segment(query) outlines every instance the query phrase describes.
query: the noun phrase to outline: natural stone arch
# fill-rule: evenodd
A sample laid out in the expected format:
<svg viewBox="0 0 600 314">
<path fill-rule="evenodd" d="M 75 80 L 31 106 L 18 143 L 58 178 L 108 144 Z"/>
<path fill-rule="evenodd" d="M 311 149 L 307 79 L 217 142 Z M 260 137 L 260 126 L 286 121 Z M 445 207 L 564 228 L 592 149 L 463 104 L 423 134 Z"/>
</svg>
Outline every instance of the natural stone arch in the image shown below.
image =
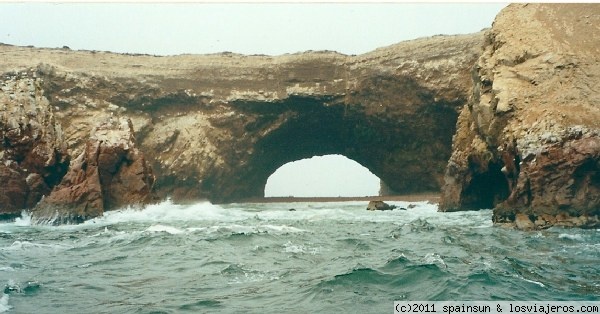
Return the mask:
<svg viewBox="0 0 600 314">
<path fill-rule="evenodd" d="M 225 159 L 225 164 L 217 168 L 214 176 L 208 176 L 205 188 L 211 191 L 209 198 L 214 201 L 225 202 L 261 197 L 268 178 L 279 167 L 289 162 L 318 155 L 337 154 L 343 155 L 363 165 L 395 191 L 406 193 L 439 191 L 443 169 L 449 156 L 451 137 L 454 131 L 454 124 L 457 114 L 454 108 L 443 102 L 432 102 L 402 113 L 386 112 L 381 114 L 368 114 L 368 107 L 361 104 L 331 103 L 332 99 L 323 99 L 312 97 L 292 97 L 280 104 L 246 103 L 236 105 L 238 117 L 246 117 L 247 124 L 241 124 L 239 120 L 235 120 L 236 127 L 243 128 L 246 140 L 230 137 L 231 143 L 221 156 L 234 156 L 236 148 L 240 150 L 239 159 Z M 399 90 L 408 83 L 401 79 L 388 87 Z M 429 98 L 428 91 L 420 88 L 424 100 Z M 226 130 L 233 125 L 222 125 Z M 257 120 L 262 120 L 263 125 L 259 126 Z M 405 123 L 398 124 L 400 118 Z"/>
<path fill-rule="evenodd" d="M 175 202 L 193 201 L 206 198 L 214 202 L 229 202 L 262 196 L 267 177 L 280 166 L 290 161 L 322 154 L 341 154 L 360 163 L 384 181 L 389 188 L 399 193 L 440 191 L 444 168 L 449 157 L 459 109 L 466 103 L 471 84 L 471 68 L 480 53 L 483 33 L 467 35 L 425 38 L 385 47 L 363 55 L 351 56 L 325 51 L 277 56 L 245 56 L 228 53 L 196 56 L 190 55 L 168 57 L 121 55 L 102 52 L 70 51 L 66 57 L 64 51 L 4 46 L 0 47 L 5 58 L 0 71 L 23 67 L 35 73 L 60 125 L 70 156 L 77 156 L 83 149 L 92 127 L 100 120 L 125 116 L 133 122 L 136 140 L 156 175 L 155 190 L 161 198 L 171 197 Z"/>
<path fill-rule="evenodd" d="M 345 110 L 344 106 L 336 106 L 326 107 L 321 104 L 308 102 L 302 105 L 305 110 L 298 112 L 284 124 L 267 136 L 259 140 L 256 144 L 254 155 L 250 162 L 250 169 L 255 169 L 256 173 L 255 180 L 257 188 L 263 191 L 269 176 L 282 166 L 293 161 L 324 155 L 342 155 L 362 165 L 379 177 L 377 173 L 373 172 L 374 166 L 372 159 L 377 159 L 365 156 L 365 152 L 370 151 L 377 155 L 377 150 L 370 148 L 380 142 L 374 138 L 379 135 L 377 130 L 371 129 L 373 139 L 369 141 L 359 138 L 362 126 L 367 121 L 359 121 Z"/>
</svg>

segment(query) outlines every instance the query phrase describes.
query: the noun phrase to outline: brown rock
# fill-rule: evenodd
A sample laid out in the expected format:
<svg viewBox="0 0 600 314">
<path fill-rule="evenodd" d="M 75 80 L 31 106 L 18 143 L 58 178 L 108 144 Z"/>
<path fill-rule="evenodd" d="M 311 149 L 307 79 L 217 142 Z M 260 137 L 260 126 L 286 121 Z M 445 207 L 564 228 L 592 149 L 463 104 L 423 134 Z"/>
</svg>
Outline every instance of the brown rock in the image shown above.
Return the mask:
<svg viewBox="0 0 600 314">
<path fill-rule="evenodd" d="M 118 120 L 110 120 L 101 124 L 94 129 L 85 149 L 71 164 L 67 173 L 59 185 L 52 191 L 50 195 L 42 200 L 33 211 L 33 219 L 42 222 L 60 223 L 69 222 L 79 222 L 102 215 L 105 211 L 130 205 L 142 205 L 156 200 L 153 191 L 154 177 L 142 154 L 135 146 L 132 122 L 128 119 L 122 118 Z"/>
<path fill-rule="evenodd" d="M 379 210 L 383 211 L 388 210 L 392 210 L 396 208 L 396 206 L 394 205 L 390 205 L 382 201 L 371 201 L 368 203 L 367 210 L 372 211 Z"/>
<path fill-rule="evenodd" d="M 535 229 L 545 229 L 550 227 L 556 224 L 556 217 L 551 215 L 545 214 L 543 214 L 538 216 L 536 220 L 534 222 L 535 225 Z"/>
<path fill-rule="evenodd" d="M 25 208 L 33 208 L 42 198 L 50 193 L 51 189 L 41 175 L 37 173 L 30 173 L 25 179 L 29 192 L 27 196 L 27 199 L 25 204 Z"/>
<path fill-rule="evenodd" d="M 20 215 L 22 209 L 24 209 L 27 200 L 28 188 L 26 183 L 20 172 L 4 165 L 0 163 L 0 182 L 2 182 L 0 189 L 0 202 L 2 211 L 0 211 L 0 215 L 4 218 L 11 218 Z"/>
<path fill-rule="evenodd" d="M 84 151 L 91 129 L 99 120 L 126 115 L 134 123 L 138 145 L 157 175 L 156 189 L 161 197 L 171 196 L 176 203 L 207 198 L 214 202 L 225 202 L 264 196 L 266 180 L 276 169 L 285 163 L 317 155 L 340 154 L 360 163 L 380 178 L 392 193 L 438 192 L 443 181 L 443 171 L 451 152 L 451 143 L 459 110 L 467 101 L 471 84 L 471 69 L 481 51 L 484 36 L 481 32 L 472 35 L 438 36 L 408 41 L 356 56 L 350 56 L 328 51 L 315 51 L 277 56 L 246 56 L 228 53 L 207 55 L 187 55 L 163 57 L 6 46 L 0 46 L 0 70 L 37 67 L 37 73 L 44 83 L 46 94 L 64 128 L 64 136 L 73 159 Z"/>
<path fill-rule="evenodd" d="M 64 174 L 68 164 L 67 150 L 62 137 L 62 129 L 55 119 L 54 113 L 47 99 L 43 95 L 42 81 L 34 76 L 36 72 L 31 71 L 3 73 L 0 82 L 1 87 L 0 96 L 0 218 L 12 218 L 20 215 L 22 210 L 31 208 L 58 183 Z"/>
<path fill-rule="evenodd" d="M 592 4 L 515 4 L 507 7 L 497 16 L 492 29 L 486 33 L 486 44 L 475 68 L 473 95 L 461 113 L 453 143 L 453 152 L 446 170 L 445 181 L 440 209 L 446 211 L 466 209 L 494 208 L 494 221 L 500 223 L 517 222 L 517 227 L 531 228 L 526 217 L 539 228 L 557 225 L 592 226 L 600 209 L 600 99 L 597 89 L 600 84 L 600 67 L 598 57 L 599 29 L 590 26 L 600 22 L 600 6 Z M 558 217 L 564 214 L 570 218 L 561 223 Z"/>
<path fill-rule="evenodd" d="M 531 230 L 535 229 L 535 225 L 528 215 L 522 214 L 520 213 L 516 215 L 515 220 L 515 225 L 518 229 L 525 230 Z"/>
</svg>

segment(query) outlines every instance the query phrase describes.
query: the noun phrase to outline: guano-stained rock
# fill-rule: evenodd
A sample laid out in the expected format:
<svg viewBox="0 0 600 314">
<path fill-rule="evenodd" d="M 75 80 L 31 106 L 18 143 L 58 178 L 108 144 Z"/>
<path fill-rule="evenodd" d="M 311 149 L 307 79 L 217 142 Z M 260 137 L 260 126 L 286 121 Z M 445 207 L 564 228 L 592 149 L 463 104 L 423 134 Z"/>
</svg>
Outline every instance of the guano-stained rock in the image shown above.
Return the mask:
<svg viewBox="0 0 600 314">
<path fill-rule="evenodd" d="M 592 227 L 597 227 L 600 210 L 600 92 L 600 30 L 596 27 L 600 22 L 600 6 L 596 4 L 515 4 L 507 7 L 497 16 L 492 29 L 486 33 L 484 50 L 475 67 L 473 93 L 469 102 L 461 112 L 453 142 L 453 152 L 446 170 L 441 206 L 444 211 L 486 208 L 494 208 L 493 220 L 498 223 L 509 223 L 524 229 L 540 229 L 554 225 Z"/>
<path fill-rule="evenodd" d="M 0 99 L 0 217 L 14 217 L 46 196 L 33 213 L 48 220 L 58 210 L 58 221 L 87 219 L 115 207 L 150 201 L 154 185 L 160 197 L 170 196 L 177 202 L 207 198 L 218 203 L 262 196 L 268 175 L 287 162 L 318 155 L 342 154 L 360 163 L 382 179 L 382 193 L 436 192 L 442 187 L 441 211 L 494 208 L 493 221 L 529 230 L 558 226 L 599 227 L 600 195 L 600 59 L 600 6 L 595 4 L 514 4 L 501 11 L 490 31 L 470 35 L 438 36 L 400 43 L 355 57 L 324 51 L 276 56 L 243 56 L 230 53 L 165 57 L 0 45 L 2 82 Z M 132 125 L 137 131 L 137 147 L 133 146 Z M 100 121 L 116 121 L 91 130 Z M 155 185 L 149 164 L 158 174 Z"/>
<path fill-rule="evenodd" d="M 270 56 L 244 56 L 230 53 L 163 57 L 143 55 L 122 55 L 104 52 L 0 46 L 0 70 L 34 68 L 43 80 L 45 95 L 64 129 L 64 138 L 73 159 L 84 150 L 94 122 L 112 117 L 129 116 L 135 128 L 138 146 L 157 175 L 156 190 L 160 197 L 171 197 L 176 202 L 191 201 L 206 198 L 214 202 L 227 202 L 262 196 L 267 179 L 277 168 L 289 162 L 318 155 L 341 154 L 360 163 L 380 178 L 390 190 L 398 193 L 438 192 L 443 181 L 443 171 L 451 151 L 451 137 L 454 132 L 459 109 L 466 103 L 471 82 L 470 71 L 481 51 L 483 32 L 471 35 L 438 36 L 405 42 L 354 57 L 326 51 Z"/>
<path fill-rule="evenodd" d="M 37 75 L 36 70 L 19 72 L 7 71 L 0 78 L 0 207 L 0 219 L 9 219 L 19 216 L 23 210 L 31 208 L 58 183 L 66 171 L 69 160 L 66 146 L 63 140 L 61 126 L 56 120 L 52 108 L 44 95 L 43 82 Z"/>
</svg>

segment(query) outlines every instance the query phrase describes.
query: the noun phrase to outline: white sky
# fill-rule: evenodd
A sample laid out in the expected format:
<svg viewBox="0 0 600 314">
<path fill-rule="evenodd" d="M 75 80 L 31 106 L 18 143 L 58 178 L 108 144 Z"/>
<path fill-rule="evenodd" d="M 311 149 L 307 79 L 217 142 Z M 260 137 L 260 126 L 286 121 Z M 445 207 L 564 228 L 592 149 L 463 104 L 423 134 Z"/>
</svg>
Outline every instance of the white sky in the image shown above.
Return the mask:
<svg viewBox="0 0 600 314">
<path fill-rule="evenodd" d="M 311 50 L 332 50 L 347 54 L 359 54 L 402 41 L 431 35 L 472 33 L 491 26 L 494 18 L 506 4 L 502 3 L 117 3 L 20 3 L 0 2 L 0 42 L 15 45 L 32 45 L 38 47 L 57 47 L 68 46 L 72 49 L 78 49 L 162 55 L 213 53 L 228 51 L 237 53 L 276 55 Z M 363 167 L 340 155 L 336 157 L 316 158 L 283 166 L 269 179 L 266 196 L 360 196 L 377 194 L 380 182 Z"/>
<path fill-rule="evenodd" d="M 188 53 L 212 53 L 228 51 L 246 54 L 262 54 L 275 55 L 310 50 L 333 50 L 347 54 L 358 54 L 405 40 L 440 34 L 472 33 L 491 26 L 494 17 L 505 4 L 497 3 L 259 3 L 58 3 L 4 3 L 0 4 L 0 42 L 17 45 L 33 45 L 39 47 L 61 47 L 66 45 L 73 49 L 79 49 L 164 55 Z"/>
<path fill-rule="evenodd" d="M 287 164 L 279 168 L 268 180 L 265 189 L 265 196 L 294 196 L 299 197 L 322 196 L 369 196 L 378 195 L 380 184 L 379 179 L 366 168 L 356 162 L 341 155 L 327 155 L 325 156 L 316 156 L 309 159 L 304 159 Z"/>
</svg>

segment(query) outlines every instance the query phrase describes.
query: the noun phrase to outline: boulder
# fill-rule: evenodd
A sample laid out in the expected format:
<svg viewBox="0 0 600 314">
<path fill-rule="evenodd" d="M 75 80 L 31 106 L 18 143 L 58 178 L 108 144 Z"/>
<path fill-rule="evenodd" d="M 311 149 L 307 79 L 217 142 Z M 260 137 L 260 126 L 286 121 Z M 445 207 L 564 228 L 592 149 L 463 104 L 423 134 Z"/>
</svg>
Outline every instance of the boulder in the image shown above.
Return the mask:
<svg viewBox="0 0 600 314">
<path fill-rule="evenodd" d="M 130 119 L 121 118 L 107 120 L 94 128 L 84 150 L 71 164 L 67 173 L 59 185 L 35 207 L 32 213 L 32 219 L 38 222 L 61 223 L 76 223 L 102 215 L 106 211 L 127 206 L 143 205 L 156 200 L 153 190 L 154 176 L 142 153 L 136 148 L 132 123 Z"/>
<path fill-rule="evenodd" d="M 396 206 L 394 205 L 390 205 L 382 201 L 371 201 L 368 203 L 367 210 L 372 211 L 379 210 L 383 211 L 388 210 L 392 210 L 396 208 Z"/>
</svg>

